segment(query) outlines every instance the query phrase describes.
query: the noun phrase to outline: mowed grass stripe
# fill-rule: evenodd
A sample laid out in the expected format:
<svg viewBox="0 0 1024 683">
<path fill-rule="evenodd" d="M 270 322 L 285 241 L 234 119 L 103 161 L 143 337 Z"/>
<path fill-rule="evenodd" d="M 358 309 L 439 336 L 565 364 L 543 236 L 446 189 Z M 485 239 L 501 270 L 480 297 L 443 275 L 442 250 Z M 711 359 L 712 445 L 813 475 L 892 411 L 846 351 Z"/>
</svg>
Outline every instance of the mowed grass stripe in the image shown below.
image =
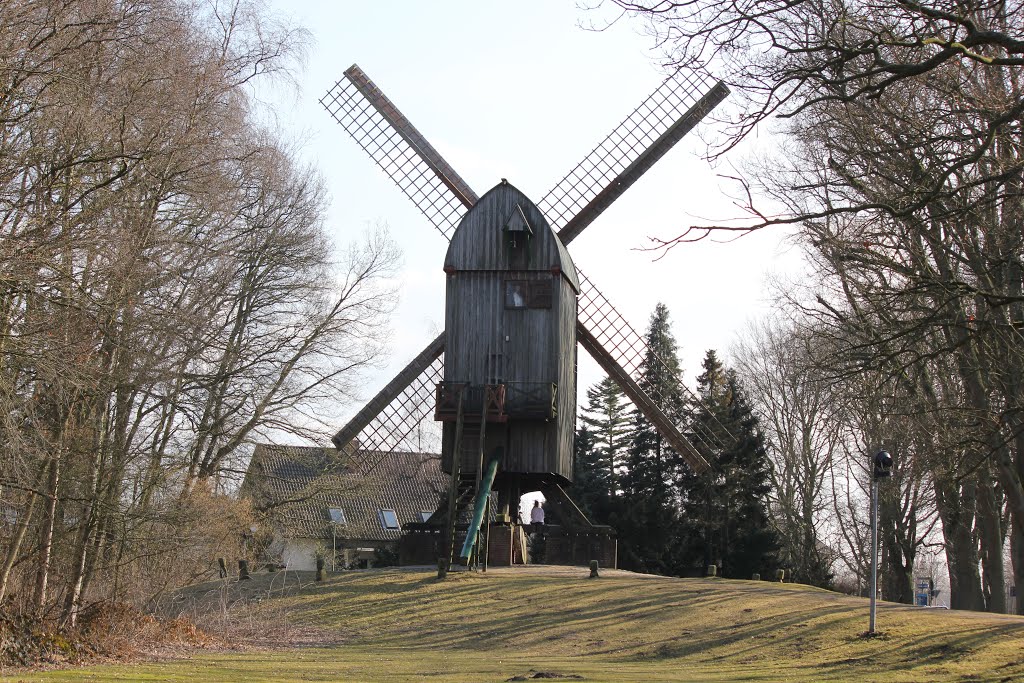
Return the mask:
<svg viewBox="0 0 1024 683">
<path fill-rule="evenodd" d="M 502 681 L 543 672 L 597 681 L 942 681 L 947 680 L 1024 681 L 1024 618 L 915 608 L 881 602 L 878 621 L 881 637 L 865 638 L 868 601 L 798 585 L 716 579 L 675 579 L 606 571 L 599 580 L 586 579 L 588 570 L 540 567 L 457 574 L 440 583 L 431 571 L 377 570 L 339 574 L 320 584 L 309 583 L 263 600 L 256 613 L 270 624 L 282 619 L 321 636 L 331 646 L 275 649 L 268 644 L 242 651 L 200 652 L 190 659 L 39 673 L 18 672 L 3 681 L 323 681 Z M 267 592 L 271 579 L 263 577 L 243 586 L 250 596 Z M 215 584 L 190 589 L 193 597 L 213 592 Z"/>
</svg>

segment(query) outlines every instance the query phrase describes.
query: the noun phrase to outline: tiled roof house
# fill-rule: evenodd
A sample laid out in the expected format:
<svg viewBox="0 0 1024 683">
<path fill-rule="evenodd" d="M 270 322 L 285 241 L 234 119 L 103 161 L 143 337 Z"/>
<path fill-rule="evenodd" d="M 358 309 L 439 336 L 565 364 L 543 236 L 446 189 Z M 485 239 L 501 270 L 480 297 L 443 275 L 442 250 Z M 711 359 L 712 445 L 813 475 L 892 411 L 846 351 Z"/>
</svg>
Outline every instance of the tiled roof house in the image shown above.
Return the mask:
<svg viewBox="0 0 1024 683">
<path fill-rule="evenodd" d="M 359 451 L 347 458 L 334 449 L 260 444 L 256 446 L 242 486 L 242 494 L 251 498 L 257 508 L 268 512 L 275 533 L 267 554 L 293 570 L 314 570 L 317 552 L 324 552 L 330 568 L 333 557 L 337 566 L 371 562 L 377 549 L 394 544 L 401 535 L 401 526 L 409 522 L 421 522 L 436 510 L 447 489 L 447 477 L 441 472 L 439 455 L 417 453 L 390 453 L 381 458 Z M 377 462 L 370 470 L 363 466 L 364 462 Z"/>
</svg>

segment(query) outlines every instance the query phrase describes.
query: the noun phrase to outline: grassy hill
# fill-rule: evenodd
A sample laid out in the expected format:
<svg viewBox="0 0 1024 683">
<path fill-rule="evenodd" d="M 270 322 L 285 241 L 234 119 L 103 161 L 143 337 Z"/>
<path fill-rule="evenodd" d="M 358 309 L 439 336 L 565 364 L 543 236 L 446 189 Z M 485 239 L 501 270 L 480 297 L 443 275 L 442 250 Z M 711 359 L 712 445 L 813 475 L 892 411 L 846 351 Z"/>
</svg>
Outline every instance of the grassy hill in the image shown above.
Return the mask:
<svg viewBox="0 0 1024 683">
<path fill-rule="evenodd" d="M 604 570 L 600 579 L 589 580 L 585 569 L 537 567 L 454 574 L 441 583 L 428 571 L 378 570 L 344 573 L 321 583 L 273 593 L 270 576 L 243 585 L 247 597 L 266 596 L 249 615 L 265 636 L 243 648 L 198 653 L 189 658 L 123 666 L 106 666 L 0 678 L 5 681 L 339 681 L 497 681 L 542 679 L 628 682 L 661 681 L 1024 681 L 1024 618 L 942 610 L 923 610 L 880 602 L 877 638 L 865 638 L 868 601 L 798 585 L 716 579 L 671 579 Z M 205 599 L 215 610 L 240 597 L 238 583 L 219 588 L 211 584 L 190 591 L 186 599 Z"/>
</svg>

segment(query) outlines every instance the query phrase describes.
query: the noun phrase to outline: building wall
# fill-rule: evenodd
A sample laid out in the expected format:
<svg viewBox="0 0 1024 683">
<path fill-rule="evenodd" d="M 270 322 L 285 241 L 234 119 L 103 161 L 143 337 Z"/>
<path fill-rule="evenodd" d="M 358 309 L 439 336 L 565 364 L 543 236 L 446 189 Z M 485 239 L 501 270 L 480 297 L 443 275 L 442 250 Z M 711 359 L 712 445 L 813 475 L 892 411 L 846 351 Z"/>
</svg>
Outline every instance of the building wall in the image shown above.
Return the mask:
<svg viewBox="0 0 1024 683">
<path fill-rule="evenodd" d="M 490 529 L 490 533 L 488 539 L 488 564 L 495 566 L 509 566 L 513 564 L 512 557 L 512 536 L 513 526 L 494 526 Z"/>
<path fill-rule="evenodd" d="M 316 565 L 317 542 L 313 539 L 297 538 L 285 538 L 281 555 L 282 561 L 288 571 L 315 571 Z"/>
<path fill-rule="evenodd" d="M 559 389 L 557 398 L 559 414 L 554 435 L 557 467 L 553 472 L 565 477 L 570 483 L 573 479 L 573 449 L 576 425 L 577 371 L 577 359 L 576 328 L 578 316 L 578 300 L 575 291 L 570 287 L 563 287 L 559 292 L 557 302 L 558 325 L 557 336 L 563 340 L 572 340 L 572 343 L 563 343 L 560 348 L 557 368 Z"/>
</svg>

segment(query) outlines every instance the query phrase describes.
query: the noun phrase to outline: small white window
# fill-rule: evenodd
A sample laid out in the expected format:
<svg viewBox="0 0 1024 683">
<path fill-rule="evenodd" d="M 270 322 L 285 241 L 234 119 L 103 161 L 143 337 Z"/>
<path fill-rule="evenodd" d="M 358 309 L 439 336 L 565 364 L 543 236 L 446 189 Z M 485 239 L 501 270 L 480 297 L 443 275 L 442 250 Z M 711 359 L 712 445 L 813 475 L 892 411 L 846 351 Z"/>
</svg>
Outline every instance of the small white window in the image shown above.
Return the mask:
<svg viewBox="0 0 1024 683">
<path fill-rule="evenodd" d="M 505 308 L 512 309 L 526 308 L 527 304 L 528 288 L 528 283 L 524 281 L 517 281 L 507 280 L 505 283 Z"/>
<path fill-rule="evenodd" d="M 331 507 L 328 511 L 331 522 L 336 524 L 343 525 L 347 524 L 347 522 L 343 508 L 335 508 Z"/>
<path fill-rule="evenodd" d="M 430 511 L 419 511 L 420 521 L 425 523 L 428 522 L 433 513 Z"/>
<path fill-rule="evenodd" d="M 396 512 L 392 509 L 381 509 L 379 512 L 382 527 L 386 529 L 398 529 L 399 525 Z"/>
</svg>

